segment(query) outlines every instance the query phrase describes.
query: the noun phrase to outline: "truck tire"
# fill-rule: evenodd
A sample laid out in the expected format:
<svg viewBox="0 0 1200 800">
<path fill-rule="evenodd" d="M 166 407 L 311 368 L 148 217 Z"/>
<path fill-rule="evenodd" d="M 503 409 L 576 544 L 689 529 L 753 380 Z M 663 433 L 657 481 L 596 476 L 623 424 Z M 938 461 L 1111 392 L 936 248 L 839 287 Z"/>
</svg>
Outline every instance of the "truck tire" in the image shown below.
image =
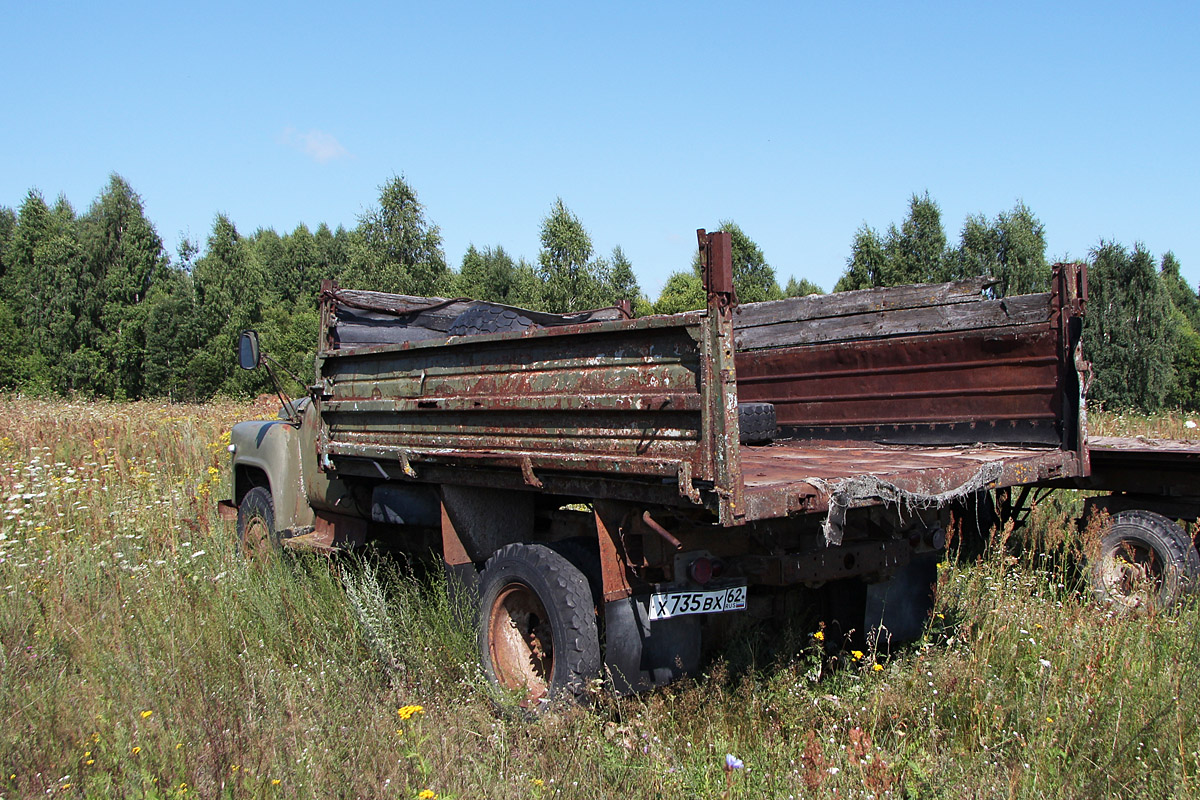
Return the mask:
<svg viewBox="0 0 1200 800">
<path fill-rule="evenodd" d="M 264 561 L 274 557 L 281 549 L 278 533 L 276 530 L 272 497 L 269 488 L 258 486 L 246 493 L 238 507 L 237 528 L 237 550 L 245 557 L 260 561 Z"/>
<path fill-rule="evenodd" d="M 1200 557 L 1191 540 L 1177 523 L 1157 513 L 1139 510 L 1126 510 L 1112 516 L 1101 539 L 1098 557 L 1091 570 L 1094 592 L 1099 601 L 1123 612 L 1162 611 L 1170 609 L 1195 587 L 1200 576 Z"/>
<path fill-rule="evenodd" d="M 489 680 L 505 689 L 525 692 L 521 705 L 534 711 L 547 701 L 563 698 L 583 698 L 590 682 L 600 674 L 601 664 L 598 631 L 591 590 L 582 572 L 550 547 L 539 544 L 511 544 L 499 549 L 488 561 L 480 577 L 480 609 L 476 635 L 483 669 Z"/>
<path fill-rule="evenodd" d="M 771 443 L 776 438 L 776 415 L 774 405 L 769 403 L 738 403 L 739 439 L 740 444 L 754 445 Z"/>
<path fill-rule="evenodd" d="M 483 304 L 472 307 L 454 319 L 448 331 L 450 336 L 462 336 L 511 331 L 524 331 L 535 324 L 531 320 L 511 310 Z"/>
</svg>

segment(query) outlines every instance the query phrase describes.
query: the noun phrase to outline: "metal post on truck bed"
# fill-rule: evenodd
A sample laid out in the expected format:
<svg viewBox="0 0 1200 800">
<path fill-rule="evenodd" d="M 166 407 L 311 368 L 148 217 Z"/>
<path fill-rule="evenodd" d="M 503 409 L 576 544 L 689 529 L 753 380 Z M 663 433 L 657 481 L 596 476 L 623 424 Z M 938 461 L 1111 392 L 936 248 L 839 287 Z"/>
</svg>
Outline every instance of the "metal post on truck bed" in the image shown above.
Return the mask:
<svg viewBox="0 0 1200 800">
<path fill-rule="evenodd" d="M 745 523 L 744 485 L 740 462 L 737 391 L 734 358 L 733 310 L 736 300 L 732 277 L 731 236 L 726 232 L 708 232 L 699 228 L 697 234 L 707 300 L 707 314 L 702 345 L 703 447 L 706 459 L 713 465 L 714 490 L 718 497 L 719 518 L 722 525 L 739 525 Z"/>
</svg>

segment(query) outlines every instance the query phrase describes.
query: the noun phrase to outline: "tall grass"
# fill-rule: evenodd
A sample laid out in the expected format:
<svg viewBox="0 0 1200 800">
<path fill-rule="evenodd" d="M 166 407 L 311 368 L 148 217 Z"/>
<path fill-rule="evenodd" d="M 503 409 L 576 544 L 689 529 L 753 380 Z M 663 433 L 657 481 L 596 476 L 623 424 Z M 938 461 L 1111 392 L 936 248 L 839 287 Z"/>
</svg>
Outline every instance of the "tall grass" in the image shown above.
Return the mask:
<svg viewBox="0 0 1200 800">
<path fill-rule="evenodd" d="M 493 698 L 474 667 L 473 634 L 447 598 L 437 574 L 379 559 L 288 558 L 263 567 L 236 558 L 230 526 L 214 517 L 213 500 L 228 494 L 223 435 L 233 421 L 257 412 L 239 405 L 182 406 L 85 404 L 9 398 L 0 402 L 0 710 L 0 794 L 4 797 L 417 797 L 422 791 L 455 798 L 744 797 L 1170 797 L 1199 795 L 1200 735 L 1196 723 L 1197 611 L 1142 617 L 1117 616 L 1094 606 L 1075 569 L 1087 539 L 1066 521 L 1070 501 L 1053 497 L 1037 510 L 1028 537 L 996 542 L 982 559 L 950 560 L 939 570 L 939 597 L 924 640 L 889 657 L 847 650 L 830 659 L 809 629 L 791 632 L 800 646 L 746 665 L 741 657 L 714 661 L 700 678 L 634 698 L 599 697 L 591 708 L 563 708 L 530 720 Z M 725 769 L 727 752 L 745 767 Z"/>
</svg>

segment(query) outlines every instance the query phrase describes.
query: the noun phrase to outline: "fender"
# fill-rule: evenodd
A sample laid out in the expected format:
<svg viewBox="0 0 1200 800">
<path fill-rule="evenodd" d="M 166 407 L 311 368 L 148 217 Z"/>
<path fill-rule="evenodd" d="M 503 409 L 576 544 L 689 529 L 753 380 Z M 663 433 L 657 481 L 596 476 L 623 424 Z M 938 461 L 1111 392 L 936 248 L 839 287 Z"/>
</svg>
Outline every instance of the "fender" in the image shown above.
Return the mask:
<svg viewBox="0 0 1200 800">
<path fill-rule="evenodd" d="M 234 479 L 234 502 L 240 504 L 241 500 L 252 487 L 263 485 L 270 489 L 274 506 L 276 529 L 281 530 L 313 525 L 314 514 L 308 500 L 301 455 L 301 434 L 294 425 L 282 420 L 241 422 L 235 425 L 231 432 L 232 463 Z"/>
</svg>

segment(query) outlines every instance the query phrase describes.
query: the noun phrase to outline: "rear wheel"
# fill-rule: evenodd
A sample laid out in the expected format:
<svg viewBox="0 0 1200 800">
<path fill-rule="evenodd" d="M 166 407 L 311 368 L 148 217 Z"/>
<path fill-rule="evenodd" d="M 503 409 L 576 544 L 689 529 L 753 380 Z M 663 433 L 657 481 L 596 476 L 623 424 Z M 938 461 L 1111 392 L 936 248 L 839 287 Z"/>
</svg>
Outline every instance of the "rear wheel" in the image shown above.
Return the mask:
<svg viewBox="0 0 1200 800">
<path fill-rule="evenodd" d="M 266 560 L 272 558 L 281 548 L 275 525 L 273 502 L 269 489 L 260 486 L 252 488 L 243 498 L 238 507 L 237 531 L 238 535 L 237 547 L 240 553 L 249 558 L 257 560 Z"/>
<path fill-rule="evenodd" d="M 601 664 L 596 618 L 589 583 L 580 570 L 555 551 L 541 544 L 512 544 L 498 550 L 487 563 L 480 579 L 480 608 L 477 635 L 483 670 L 489 679 L 503 688 L 523 692 L 522 705 L 533 709 L 543 702 L 564 697 L 583 697 L 590 681 L 599 676 Z"/>
<path fill-rule="evenodd" d="M 1191 540 L 1178 524 L 1159 514 L 1140 510 L 1126 510 L 1113 516 L 1101 539 L 1099 555 L 1092 569 L 1093 586 L 1098 599 L 1122 611 L 1132 612 L 1170 609 L 1195 587 L 1200 573 L 1200 557 Z"/>
</svg>

